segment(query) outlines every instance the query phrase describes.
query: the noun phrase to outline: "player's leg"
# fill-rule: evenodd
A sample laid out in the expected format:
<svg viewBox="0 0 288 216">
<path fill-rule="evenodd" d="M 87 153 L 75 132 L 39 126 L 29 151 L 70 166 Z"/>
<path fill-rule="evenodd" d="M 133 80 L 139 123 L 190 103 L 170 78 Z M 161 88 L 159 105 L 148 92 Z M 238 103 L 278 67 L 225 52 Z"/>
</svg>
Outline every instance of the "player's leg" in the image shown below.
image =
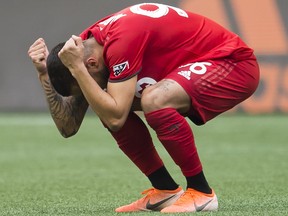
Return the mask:
<svg viewBox="0 0 288 216">
<path fill-rule="evenodd" d="M 116 132 L 109 131 L 117 142 L 119 147 L 150 181 L 153 187 L 153 189 L 145 191 L 146 196 L 139 200 L 128 205 L 123 206 L 116 209 L 117 212 L 149 211 L 156 210 L 160 210 L 176 201 L 179 196 L 184 192 L 175 182 L 167 171 L 154 146 L 149 132 L 146 126 L 138 115 L 131 111 L 122 129 Z M 147 203 L 150 199 L 150 204 Z"/>
<path fill-rule="evenodd" d="M 181 114 L 187 112 L 191 106 L 191 100 L 189 96 L 179 84 L 171 79 L 166 79 L 148 88 L 143 92 L 142 99 L 142 106 L 147 122 L 155 131 L 159 139 L 177 165 L 179 166 L 187 181 L 187 189 L 184 194 L 176 202 L 183 201 L 186 209 L 187 205 L 195 209 L 195 202 L 194 198 L 197 194 L 197 203 L 201 203 L 202 206 L 207 204 L 206 208 L 210 210 L 214 210 L 218 208 L 218 204 L 216 196 L 208 184 L 204 175 L 194 140 L 193 134 L 189 124 Z M 182 212 L 183 209 L 174 208 L 174 212 Z M 169 206 L 160 211 L 161 212 L 169 207 Z"/>
<path fill-rule="evenodd" d="M 181 66 L 178 71 L 170 76 L 168 77 L 177 81 L 185 90 L 190 97 L 191 101 L 191 105 L 189 113 L 189 118 L 197 124 L 202 124 L 220 114 L 230 109 L 242 101 L 248 98 L 255 90 L 258 84 L 259 78 L 259 71 L 257 63 L 253 60 L 237 62 L 237 63 L 230 60 L 219 61 L 199 62 Z M 194 176 L 187 177 L 187 175 L 183 172 L 187 179 L 188 184 L 188 188 L 184 194 L 176 203 L 160 211 L 169 213 L 174 212 L 184 212 L 207 211 L 217 210 L 218 206 L 217 198 L 214 192 L 207 194 L 203 193 L 189 185 Z M 154 108 L 158 109 L 159 105 L 158 103 Z"/>
<path fill-rule="evenodd" d="M 150 134 L 146 126 L 142 120 L 138 115 L 133 112 L 130 112 L 127 119 L 122 129 L 116 132 L 109 131 L 116 141 L 119 147 L 129 158 L 142 172 L 145 175 L 149 178 L 151 182 L 153 187 L 162 190 L 176 189 L 178 186 L 171 177 L 165 167 L 161 159 L 156 150 L 154 145 Z M 163 183 L 154 177 L 157 173 L 157 170 L 163 177 Z"/>
<path fill-rule="evenodd" d="M 208 184 L 203 173 L 201 164 L 196 147 L 192 130 L 190 126 L 182 114 L 186 113 L 191 108 L 191 100 L 189 96 L 185 91 L 178 83 L 171 79 L 165 79 L 152 86 L 148 87 L 143 93 L 142 98 L 142 106 L 147 122 L 155 131 L 159 139 L 177 165 L 180 167 L 187 180 L 188 187 L 207 193 L 211 193 L 211 189 Z"/>
</svg>

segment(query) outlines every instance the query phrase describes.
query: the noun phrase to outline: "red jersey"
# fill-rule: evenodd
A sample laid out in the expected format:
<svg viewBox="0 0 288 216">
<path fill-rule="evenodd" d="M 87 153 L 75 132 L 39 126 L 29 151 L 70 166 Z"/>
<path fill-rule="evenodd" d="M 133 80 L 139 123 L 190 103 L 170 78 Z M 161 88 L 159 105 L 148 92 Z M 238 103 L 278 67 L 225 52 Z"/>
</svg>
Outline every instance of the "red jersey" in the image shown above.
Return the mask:
<svg viewBox="0 0 288 216">
<path fill-rule="evenodd" d="M 109 82 L 117 82 L 126 80 L 138 74 L 138 81 L 142 78 L 147 78 L 157 82 L 165 77 L 171 72 L 182 65 L 193 62 L 223 58 L 244 59 L 254 52 L 236 35 L 209 19 L 205 17 L 174 7 L 166 5 L 153 3 L 144 3 L 124 9 L 97 22 L 82 32 L 79 36 L 84 40 L 92 36 L 96 39 L 98 43 L 104 46 L 104 57 L 105 63 L 110 72 Z"/>
</svg>

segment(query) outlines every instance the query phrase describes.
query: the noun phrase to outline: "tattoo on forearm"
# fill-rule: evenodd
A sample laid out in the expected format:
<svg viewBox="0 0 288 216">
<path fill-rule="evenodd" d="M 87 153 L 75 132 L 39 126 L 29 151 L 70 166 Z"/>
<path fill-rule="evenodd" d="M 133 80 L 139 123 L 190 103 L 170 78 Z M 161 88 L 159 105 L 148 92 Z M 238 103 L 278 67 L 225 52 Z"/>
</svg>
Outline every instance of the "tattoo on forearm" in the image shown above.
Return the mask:
<svg viewBox="0 0 288 216">
<path fill-rule="evenodd" d="M 45 80 L 47 81 L 44 81 L 43 85 L 47 98 L 47 99 L 49 106 L 50 111 L 52 116 L 57 119 L 62 119 L 65 117 L 65 113 L 67 113 L 68 109 L 66 110 L 65 111 L 63 98 L 59 95 L 57 93 L 52 87 L 49 81 Z"/>
<path fill-rule="evenodd" d="M 51 115 L 57 126 L 61 134 L 66 137 L 76 133 L 80 126 L 84 116 L 88 107 L 88 103 L 86 102 L 85 98 L 80 96 L 76 97 L 73 96 L 69 97 L 63 97 L 57 93 L 51 85 L 50 80 L 43 81 L 43 86 L 46 96 L 50 111 Z"/>
</svg>

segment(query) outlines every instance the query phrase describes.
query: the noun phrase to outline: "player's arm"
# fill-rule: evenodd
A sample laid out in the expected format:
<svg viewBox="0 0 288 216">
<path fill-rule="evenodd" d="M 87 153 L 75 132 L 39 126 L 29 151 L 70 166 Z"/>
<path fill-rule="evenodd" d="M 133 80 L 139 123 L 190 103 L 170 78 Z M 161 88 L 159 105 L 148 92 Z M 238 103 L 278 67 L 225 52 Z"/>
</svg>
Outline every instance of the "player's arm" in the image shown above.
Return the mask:
<svg viewBox="0 0 288 216">
<path fill-rule="evenodd" d="M 46 98 L 51 115 L 54 122 L 62 136 L 66 138 L 70 137 L 77 133 L 80 127 L 86 112 L 88 108 L 88 104 L 86 100 L 83 95 L 79 95 L 64 97 L 58 94 L 54 89 L 51 84 L 48 76 L 39 75 L 39 78 L 45 93 Z"/>
<path fill-rule="evenodd" d="M 110 130 L 115 131 L 119 130 L 124 124 L 130 111 L 134 96 L 137 78 L 137 76 L 131 78 L 125 81 L 117 83 L 108 83 L 107 87 L 107 91 L 103 91 L 95 81 L 90 77 L 88 73 L 84 72 L 86 68 L 83 68 L 83 71 L 77 71 L 78 75 L 75 76 L 82 91 L 90 105 L 93 110 L 105 124 Z"/>
<path fill-rule="evenodd" d="M 49 53 L 45 41 L 41 38 L 40 38 L 34 42 L 29 49 L 28 53 L 35 67 L 38 72 L 38 76 L 42 87 L 43 88 L 51 115 L 59 131 L 63 137 L 69 137 L 75 134 L 79 129 L 85 114 L 88 108 L 88 104 L 86 100 L 83 95 L 78 95 L 67 97 L 63 97 L 57 93 L 51 85 L 46 66 L 46 61 Z"/>
<path fill-rule="evenodd" d="M 125 81 L 116 83 L 108 83 L 107 87 L 107 91 L 102 90 L 102 89 L 94 79 L 92 78 L 84 64 L 83 59 L 84 53 L 83 51 L 84 49 L 81 38 L 74 36 L 71 37 L 66 43 L 62 50 L 59 52 L 59 56 L 64 65 L 66 66 L 77 81 L 86 99 L 93 110 L 105 124 L 110 130 L 115 131 L 119 130 L 124 124 L 126 120 L 132 104 L 134 97 L 136 84 L 137 80 L 137 75 Z"/>
<path fill-rule="evenodd" d="M 84 95 L 90 106 L 93 110 L 98 116 L 105 124 L 110 130 L 115 131 L 119 130 L 124 124 L 130 111 L 134 96 L 137 78 L 137 76 L 123 82 L 115 83 L 108 83 L 106 92 L 104 91 L 90 75 L 87 70 L 85 66 L 79 68 L 69 69 L 77 81 Z"/>
</svg>

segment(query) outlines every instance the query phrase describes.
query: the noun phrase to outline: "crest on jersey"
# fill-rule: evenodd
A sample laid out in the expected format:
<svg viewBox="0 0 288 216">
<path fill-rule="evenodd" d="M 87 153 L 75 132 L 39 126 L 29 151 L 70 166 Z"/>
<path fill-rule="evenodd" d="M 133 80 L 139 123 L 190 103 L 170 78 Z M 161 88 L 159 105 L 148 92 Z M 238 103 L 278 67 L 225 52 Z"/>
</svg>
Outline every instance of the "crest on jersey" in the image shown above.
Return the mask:
<svg viewBox="0 0 288 216">
<path fill-rule="evenodd" d="M 136 97 L 141 98 L 142 94 L 146 87 L 147 88 L 149 86 L 153 85 L 158 82 L 152 78 L 148 77 L 144 77 L 137 81 L 135 95 Z"/>
<path fill-rule="evenodd" d="M 126 68 L 129 69 L 129 65 L 128 61 L 126 61 L 124 62 L 113 66 L 114 77 L 115 76 L 119 76 Z"/>
</svg>

